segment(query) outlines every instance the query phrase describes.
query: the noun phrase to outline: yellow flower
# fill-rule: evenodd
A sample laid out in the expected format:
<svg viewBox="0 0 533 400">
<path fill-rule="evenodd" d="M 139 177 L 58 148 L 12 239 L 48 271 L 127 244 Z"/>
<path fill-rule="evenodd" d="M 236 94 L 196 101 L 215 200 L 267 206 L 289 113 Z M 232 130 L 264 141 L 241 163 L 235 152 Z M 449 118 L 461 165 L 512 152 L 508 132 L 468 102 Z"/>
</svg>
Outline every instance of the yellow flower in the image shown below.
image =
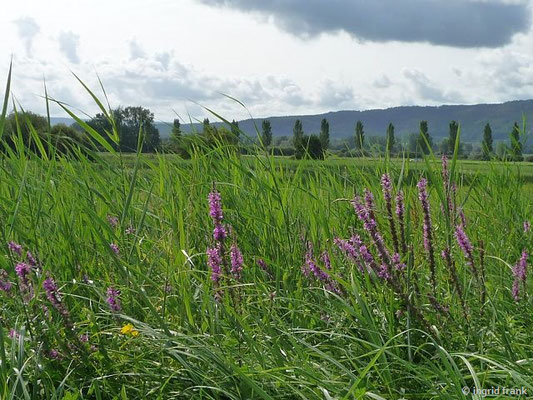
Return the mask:
<svg viewBox="0 0 533 400">
<path fill-rule="evenodd" d="M 120 333 L 126 335 L 132 336 L 133 337 L 137 337 L 139 334 L 139 330 L 138 332 L 130 322 L 122 327 Z"/>
</svg>

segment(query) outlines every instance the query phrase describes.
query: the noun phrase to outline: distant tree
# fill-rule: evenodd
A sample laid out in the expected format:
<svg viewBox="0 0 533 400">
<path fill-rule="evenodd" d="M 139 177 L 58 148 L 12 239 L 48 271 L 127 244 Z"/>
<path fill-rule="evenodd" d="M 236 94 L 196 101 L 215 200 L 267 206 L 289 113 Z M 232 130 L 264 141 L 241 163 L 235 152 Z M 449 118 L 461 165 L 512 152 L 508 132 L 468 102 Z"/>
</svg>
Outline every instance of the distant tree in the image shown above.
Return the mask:
<svg viewBox="0 0 533 400">
<path fill-rule="evenodd" d="M 210 122 L 208 118 L 206 118 L 203 120 L 203 124 L 202 126 L 204 135 L 205 134 L 207 134 L 209 130 L 210 126 Z"/>
<path fill-rule="evenodd" d="M 459 126 L 457 122 L 452 120 L 449 124 L 449 137 L 448 142 L 449 152 L 452 153 L 455 151 L 455 146 L 457 138 Z"/>
<path fill-rule="evenodd" d="M 329 122 L 324 117 L 321 122 L 320 136 L 319 136 L 321 144 L 323 151 L 326 151 L 329 147 Z"/>
<path fill-rule="evenodd" d="M 179 119 L 174 119 L 170 137 L 170 141 L 172 145 L 177 146 L 179 146 L 182 137 L 181 126 Z"/>
<path fill-rule="evenodd" d="M 182 132 L 181 129 L 181 125 L 179 119 L 174 119 L 171 134 L 175 136 L 181 136 Z"/>
<path fill-rule="evenodd" d="M 234 136 L 238 138 L 240 135 L 240 131 L 238 121 L 234 120 L 233 120 L 231 124 L 231 131 L 234 135 Z"/>
<path fill-rule="evenodd" d="M 520 129 L 517 122 L 515 122 L 512 131 L 510 135 L 511 147 L 511 152 L 515 160 L 519 160 L 522 159 L 522 144 L 520 141 Z"/>
<path fill-rule="evenodd" d="M 34 130 L 40 137 L 46 134 L 49 128 L 47 118 L 30 111 L 26 111 L 25 112 L 13 113 L 9 114 L 6 118 L 3 137 L 7 145 L 14 149 L 15 147 L 15 143 L 18 141 L 19 131 L 23 146 L 33 151 L 37 150 L 36 146 L 31 134 L 31 130 Z"/>
<path fill-rule="evenodd" d="M 418 148 L 422 151 L 423 154 L 429 154 L 432 146 L 432 139 L 428 131 L 428 126 L 427 121 L 420 121 L 420 125 L 419 126 L 420 132 L 418 144 Z"/>
<path fill-rule="evenodd" d="M 304 141 L 305 140 L 307 144 L 306 149 L 306 155 L 313 159 L 323 159 L 324 155 L 324 153 L 321 142 L 319 136 L 313 134 L 308 137 L 304 137 Z"/>
<path fill-rule="evenodd" d="M 158 129 L 154 126 L 154 115 L 149 109 L 139 106 L 135 107 L 129 106 L 122 110 L 120 136 L 120 146 L 122 151 L 136 151 L 139 133 L 142 132 L 143 136 L 142 152 L 152 152 L 156 151 L 160 143 L 160 138 Z"/>
<path fill-rule="evenodd" d="M 296 159 L 300 159 L 304 157 L 305 153 L 304 144 L 304 135 L 303 128 L 301 120 L 297 119 L 295 122 L 293 129 L 293 144 L 295 151 L 295 155 Z"/>
<path fill-rule="evenodd" d="M 483 158 L 487 160 L 490 158 L 491 153 L 493 153 L 493 144 L 492 131 L 489 123 L 487 123 L 484 128 L 484 133 L 483 137 L 482 146 Z"/>
<path fill-rule="evenodd" d="M 361 121 L 357 121 L 355 131 L 355 145 L 357 149 L 362 150 L 364 145 L 364 129 L 363 124 Z"/>
<path fill-rule="evenodd" d="M 262 134 L 261 139 L 262 143 L 265 148 L 271 145 L 272 141 L 272 133 L 271 124 L 269 120 L 263 120 L 262 123 Z"/>
<path fill-rule="evenodd" d="M 390 156 L 393 153 L 395 145 L 395 140 L 394 125 L 390 122 L 387 128 L 386 142 L 386 146 L 387 152 Z"/>
<path fill-rule="evenodd" d="M 141 151 L 146 152 L 152 152 L 157 150 L 160 144 L 159 130 L 155 127 L 154 120 L 154 114 L 148 109 L 138 106 L 136 107 L 130 106 L 125 108 L 119 108 L 112 110 L 110 114 L 119 137 L 119 144 L 118 146 L 111 140 L 110 135 L 112 135 L 112 125 L 110 120 L 103 114 L 97 114 L 87 123 L 116 148 L 124 152 L 136 152 L 139 138 L 139 133 L 142 132 L 143 140 Z"/>
</svg>

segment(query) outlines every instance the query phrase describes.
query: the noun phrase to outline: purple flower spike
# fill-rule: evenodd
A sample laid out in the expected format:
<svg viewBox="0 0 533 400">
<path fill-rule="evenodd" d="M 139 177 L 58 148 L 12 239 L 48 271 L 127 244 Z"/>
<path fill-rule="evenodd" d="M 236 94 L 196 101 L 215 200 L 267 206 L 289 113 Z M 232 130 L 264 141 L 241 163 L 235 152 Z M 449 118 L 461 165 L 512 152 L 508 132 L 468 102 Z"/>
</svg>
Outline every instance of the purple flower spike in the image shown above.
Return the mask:
<svg viewBox="0 0 533 400">
<path fill-rule="evenodd" d="M 320 258 L 326 268 L 326 269 L 331 270 L 331 261 L 329 255 L 330 254 L 326 251 L 324 251 L 321 256 Z"/>
<path fill-rule="evenodd" d="M 33 288 L 29 276 L 31 272 L 31 268 L 28 264 L 20 262 L 15 267 L 16 274 L 19 278 L 19 288 L 23 296 L 24 301 L 27 303 L 33 296 Z"/>
<path fill-rule="evenodd" d="M 352 203 L 359 218 L 363 223 L 364 228 L 369 234 L 377 250 L 383 264 L 390 265 L 390 256 L 383 239 L 377 228 L 377 223 L 371 210 L 374 204 L 370 201 L 372 197 L 369 195 L 369 191 L 365 189 L 365 200 L 366 206 L 362 204 L 360 197 L 355 198 Z"/>
<path fill-rule="evenodd" d="M 112 287 L 107 288 L 107 298 L 106 300 L 112 312 L 119 312 L 121 309 L 121 302 L 119 298 L 120 294 L 120 290 L 116 289 Z"/>
<path fill-rule="evenodd" d="M 520 297 L 519 298 L 519 293 L 520 289 L 519 288 L 521 283 L 525 286 L 526 281 L 527 277 L 527 263 L 528 253 L 524 250 L 519 261 L 517 263 L 513 268 L 512 273 L 513 271 L 514 280 L 512 288 L 512 294 L 515 301 L 519 301 Z"/>
<path fill-rule="evenodd" d="M 395 223 L 394 221 L 392 207 L 392 184 L 390 178 L 388 174 L 383 174 L 381 180 L 383 195 L 385 200 L 388 219 L 389 221 L 389 226 L 393 242 L 393 246 L 396 253 L 400 252 L 399 251 L 399 247 L 398 240 Z"/>
<path fill-rule="evenodd" d="M 50 302 L 53 306 L 63 317 L 68 318 L 69 314 L 65 307 L 62 303 L 61 296 L 59 292 L 56 284 L 53 278 L 49 277 L 43 281 L 43 287 L 45 291 L 47 297 Z"/>
<path fill-rule="evenodd" d="M 13 241 L 8 242 L 8 246 L 9 250 L 16 254 L 20 257 L 22 254 L 22 246 Z"/>
<path fill-rule="evenodd" d="M 27 251 L 26 256 L 26 258 L 30 266 L 35 267 L 37 267 L 38 264 L 36 259 L 34 258 L 33 254 L 29 251 Z"/>
<path fill-rule="evenodd" d="M 432 228 L 430 210 L 429 198 L 427 190 L 427 180 L 424 178 L 422 178 L 417 185 L 419 192 L 419 199 L 422 205 L 423 212 L 424 216 L 423 233 L 424 239 L 424 247 L 428 254 L 430 267 L 432 288 L 434 293 L 436 289 L 435 262 L 433 245 L 432 236 Z"/>
<path fill-rule="evenodd" d="M 257 265 L 266 273 L 269 279 L 273 279 L 274 277 L 274 276 L 270 270 L 266 263 L 262 258 L 258 258 L 256 261 Z"/>
<path fill-rule="evenodd" d="M 7 273 L 4 269 L 0 269 L 0 291 L 3 291 L 7 293 L 10 292 L 10 291 L 12 287 L 12 283 L 8 281 L 8 277 L 9 278 Z"/>
<path fill-rule="evenodd" d="M 208 248 L 206 252 L 208 257 L 208 265 L 212 271 L 211 277 L 212 280 L 217 286 L 221 278 L 222 270 L 222 257 L 220 253 L 220 247 L 215 247 L 213 248 Z"/>
<path fill-rule="evenodd" d="M 216 225 L 220 224 L 223 219 L 222 202 L 220 193 L 214 189 L 209 193 L 208 198 L 210 211 L 210 215 L 213 220 L 214 224 Z"/>
<path fill-rule="evenodd" d="M 531 225 L 529 221 L 524 221 L 523 226 L 524 233 L 529 233 L 531 229 Z"/>
<path fill-rule="evenodd" d="M 392 199 L 392 184 L 390 180 L 390 178 L 388 174 L 383 174 L 381 178 L 381 183 L 385 201 L 389 203 Z"/>
<path fill-rule="evenodd" d="M 395 253 L 392 257 L 392 261 L 395 269 L 399 271 L 403 271 L 406 267 L 406 265 L 405 264 L 401 262 L 401 258 L 399 254 L 397 253 Z"/>
<path fill-rule="evenodd" d="M 115 253 L 114 254 L 118 256 L 120 252 L 119 249 L 118 245 L 114 243 L 111 243 L 110 246 L 111 250 Z"/>
<path fill-rule="evenodd" d="M 109 224 L 110 224 L 112 228 L 116 228 L 117 227 L 119 222 L 118 217 L 110 215 L 107 215 L 107 220 Z"/>
<path fill-rule="evenodd" d="M 387 265 L 385 264 L 383 264 L 379 270 L 378 272 L 378 276 L 383 279 L 388 281 L 389 280 L 391 279 L 391 275 Z"/>
<path fill-rule="evenodd" d="M 27 280 L 27 276 L 29 275 L 31 271 L 31 267 L 28 264 L 24 263 L 20 262 L 22 263 L 17 263 L 16 267 L 15 265 L 15 270 L 17 274 L 21 280 Z"/>
<path fill-rule="evenodd" d="M 230 251 L 231 271 L 231 272 L 236 279 L 240 280 L 242 272 L 243 267 L 242 269 L 243 263 L 244 263 L 242 254 L 240 250 L 237 246 L 236 244 L 232 244 Z"/>
<path fill-rule="evenodd" d="M 216 241 L 220 242 L 227 238 L 227 232 L 225 227 L 221 224 L 216 224 L 214 229 L 213 232 L 213 236 Z"/>
</svg>

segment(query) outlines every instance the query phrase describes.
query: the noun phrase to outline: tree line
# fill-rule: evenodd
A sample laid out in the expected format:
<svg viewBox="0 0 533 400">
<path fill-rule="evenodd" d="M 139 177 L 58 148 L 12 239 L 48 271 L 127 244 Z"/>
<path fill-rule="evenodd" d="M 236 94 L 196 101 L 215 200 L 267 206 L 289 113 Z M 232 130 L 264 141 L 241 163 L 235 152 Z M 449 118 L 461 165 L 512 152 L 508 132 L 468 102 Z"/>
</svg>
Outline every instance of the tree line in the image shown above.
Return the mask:
<svg viewBox="0 0 533 400">
<path fill-rule="evenodd" d="M 211 124 L 208 118 L 204 119 L 199 131 L 187 134 L 183 132 L 178 118 L 174 120 L 169 140 L 161 140 L 159 132 L 154 122 L 154 115 L 148 108 L 128 106 L 111 110 L 108 115 L 100 113 L 89 119 L 86 124 L 97 132 L 116 150 L 124 152 L 153 152 L 157 151 L 177 153 L 184 157 L 190 157 L 194 146 L 211 148 L 222 144 L 236 147 L 242 152 L 249 152 L 251 147 L 245 144 L 254 144 L 272 153 L 293 156 L 297 159 L 309 158 L 322 160 L 330 150 L 330 131 L 328 119 L 322 119 L 319 133 L 306 135 L 300 118 L 295 121 L 290 146 L 282 151 L 279 147 L 273 146 L 274 137 L 271 122 L 263 119 L 257 140 L 252 142 L 241 134 L 238 123 L 234 120 L 226 126 L 218 126 Z M 76 123 L 69 126 L 62 124 L 51 126 L 47 118 L 31 112 L 11 113 L 6 120 L 4 144 L 13 149 L 20 143 L 34 151 L 45 151 L 53 147 L 58 154 L 67 153 L 75 144 L 86 148 L 91 143 L 85 133 L 85 128 Z M 395 136 L 395 128 L 391 121 L 388 125 L 383 137 L 370 136 L 371 144 L 366 136 L 363 121 L 356 121 L 352 139 L 353 147 L 347 146 L 350 155 L 357 156 L 376 155 L 371 146 L 378 144 L 380 154 L 386 153 L 390 156 L 408 153 L 411 157 L 429 154 L 431 150 L 445 154 L 452 154 L 457 146 L 458 156 L 464 156 L 466 145 L 458 142 L 459 124 L 455 121 L 449 122 L 449 135 L 436 146 L 429 131 L 428 122 L 424 120 L 419 122 L 419 132 L 408 135 L 406 143 L 400 143 Z M 523 160 L 523 146 L 520 126 L 515 122 L 509 135 L 509 145 L 500 143 L 499 153 L 507 159 Z M 491 126 L 488 122 L 484 127 L 480 158 L 487 160 L 495 156 L 495 152 Z M 43 144 L 39 150 L 35 136 L 41 138 Z M 94 149 L 100 151 L 106 150 L 100 145 Z"/>
</svg>

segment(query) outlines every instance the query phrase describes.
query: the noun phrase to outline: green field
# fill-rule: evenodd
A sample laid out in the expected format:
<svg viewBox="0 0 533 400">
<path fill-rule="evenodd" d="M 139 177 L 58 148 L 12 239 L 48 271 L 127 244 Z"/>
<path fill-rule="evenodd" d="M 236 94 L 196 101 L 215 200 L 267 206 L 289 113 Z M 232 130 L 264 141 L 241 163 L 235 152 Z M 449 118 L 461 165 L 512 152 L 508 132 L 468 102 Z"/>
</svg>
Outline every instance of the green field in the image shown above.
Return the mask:
<svg viewBox="0 0 533 400">
<path fill-rule="evenodd" d="M 212 399 L 431 399 L 476 398 L 462 389 L 500 387 L 533 389 L 533 280 L 520 281 L 518 302 L 512 297 L 513 269 L 524 250 L 532 254 L 533 232 L 524 232 L 524 222 L 533 220 L 533 164 L 488 162 L 450 162 L 450 182 L 458 183 L 454 212 L 445 212 L 447 201 L 439 160 L 410 162 L 363 159 L 298 161 L 260 156 L 240 156 L 220 148 L 196 154 L 191 160 L 180 160 L 176 156 L 104 154 L 89 159 L 42 158 L 24 153 L 0 160 L 0 203 L 3 281 L 12 283 L 10 291 L 1 291 L 0 398 L 77 399 L 199 398 Z M 405 236 L 407 251 L 400 251 L 403 269 L 390 261 L 390 278 L 382 277 L 366 263 L 362 270 L 333 241 L 359 234 L 376 263 L 380 258 L 380 250 L 349 202 L 367 187 L 375 196 L 374 214 L 387 251 L 392 255 L 395 249 L 379 178 L 387 171 L 393 182 L 393 215 L 398 236 L 399 222 L 394 213 L 394 195 L 401 189 L 405 196 Z M 227 237 L 221 246 L 226 252 L 233 243 L 242 251 L 244 262 L 240 280 L 231 271 L 230 254 L 224 254 L 220 281 L 213 281 L 206 250 L 215 246 L 208 199 L 214 183 L 221 197 Z M 423 175 L 428 179 L 435 272 L 433 276 L 423 238 L 424 215 L 416 184 Z M 471 243 L 475 275 L 454 235 L 461 208 L 467 219 L 463 229 Z M 30 251 L 39 262 L 24 275 L 15 271 L 17 263 L 32 264 L 25 251 Z M 456 281 L 440 252 L 448 246 L 458 275 Z M 120 309 L 110 297 L 109 287 L 119 291 Z M 320 258 L 326 250 L 330 256 L 331 270 Z M 48 278 L 53 278 L 58 290 L 51 290 Z M 265 260 L 266 271 L 259 267 L 257 259 Z M 16 249 L 11 241 L 23 246 L 19 256 Z"/>
</svg>

